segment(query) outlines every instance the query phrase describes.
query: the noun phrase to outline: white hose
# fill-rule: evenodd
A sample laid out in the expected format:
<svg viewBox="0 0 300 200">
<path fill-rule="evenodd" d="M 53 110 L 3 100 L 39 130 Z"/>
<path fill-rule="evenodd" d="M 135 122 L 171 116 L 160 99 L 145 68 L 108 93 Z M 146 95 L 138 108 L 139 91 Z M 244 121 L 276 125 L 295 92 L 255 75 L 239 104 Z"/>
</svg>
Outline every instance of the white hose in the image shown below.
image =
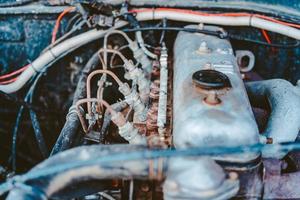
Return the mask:
<svg viewBox="0 0 300 200">
<path fill-rule="evenodd" d="M 141 21 L 152 20 L 161 20 L 165 18 L 169 20 L 196 23 L 202 23 L 219 25 L 230 26 L 247 26 L 254 27 L 258 28 L 277 33 L 288 36 L 295 39 L 300 40 L 300 30 L 292 27 L 280 24 L 259 18 L 255 16 L 229 17 L 231 16 L 203 16 L 191 13 L 181 13 L 174 11 L 165 11 L 161 10 L 157 11 L 153 10 L 153 11 L 138 12 L 136 16 L 137 20 Z"/>
<path fill-rule="evenodd" d="M 73 37 L 59 44 L 41 55 L 35 60 L 34 60 L 28 68 L 21 74 L 15 82 L 5 85 L 0 85 L 0 90 L 6 93 L 12 93 L 17 91 L 23 87 L 29 79 L 37 73 L 37 72 L 42 71 L 43 68 L 52 61 L 56 59 L 61 54 L 72 49 L 73 51 L 75 47 L 79 47 L 90 42 L 98 39 L 104 36 L 107 32 L 108 31 L 115 29 L 120 28 L 128 24 L 124 21 L 118 21 L 115 25 L 115 26 L 109 29 L 105 30 L 100 30 L 94 29 Z"/>
<path fill-rule="evenodd" d="M 239 17 L 217 16 L 203 16 L 190 13 L 184 13 L 173 11 L 164 11 L 160 10 L 158 11 L 153 10 L 151 11 L 137 12 L 136 17 L 138 21 L 155 20 L 160 20 L 165 19 L 184 22 L 199 23 L 203 23 L 220 25 L 237 26 L 249 26 L 249 17 Z"/>
<path fill-rule="evenodd" d="M 273 22 L 268 21 L 257 17 L 252 17 L 251 24 L 252 27 L 254 27 L 270 31 L 284 35 L 295 39 L 300 40 L 300 30 L 292 27 L 280 24 Z"/>
<path fill-rule="evenodd" d="M 174 11 L 162 11 L 164 10 L 156 11 L 152 11 L 138 12 L 136 16 L 137 20 L 141 21 L 154 20 L 160 20 L 165 18 L 171 20 L 195 23 L 202 23 L 219 25 L 232 26 L 247 26 L 254 27 L 277 33 L 288 36 L 295 39 L 300 40 L 300 30 L 292 27 L 280 24 L 266 20 L 253 16 L 232 17 L 228 16 L 204 16 L 198 15 L 191 13 L 181 13 Z M 78 47 L 100 38 L 104 36 L 107 31 L 113 30 L 125 26 L 128 22 L 120 21 L 115 24 L 113 28 L 106 30 L 97 30 L 95 29 L 79 35 L 69 39 L 54 47 L 53 49 L 46 52 L 36 59 L 29 68 L 24 71 L 15 82 L 5 85 L 0 85 L 0 90 L 6 93 L 12 93 L 17 91 L 24 86 L 27 81 L 37 72 L 35 71 L 41 71 L 47 64 L 56 59 L 57 56 L 64 52 L 74 48 L 74 47 Z"/>
</svg>

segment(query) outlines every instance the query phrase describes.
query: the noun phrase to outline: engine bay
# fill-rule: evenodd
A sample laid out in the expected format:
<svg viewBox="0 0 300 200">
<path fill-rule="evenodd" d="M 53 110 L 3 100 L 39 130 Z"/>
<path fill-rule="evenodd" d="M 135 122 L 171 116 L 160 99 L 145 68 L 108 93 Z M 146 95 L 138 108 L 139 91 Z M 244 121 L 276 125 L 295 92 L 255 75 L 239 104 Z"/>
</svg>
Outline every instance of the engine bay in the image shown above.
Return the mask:
<svg viewBox="0 0 300 200">
<path fill-rule="evenodd" d="M 300 9 L 290 10 L 254 2 L 240 6 L 237 2 L 197 2 L 190 0 L 186 2 L 172 1 L 161 2 L 153 1 L 26 1 L 0 3 L 0 33 L 1 44 L 0 73 L 0 146 L 2 150 L 0 157 L 0 194 L 2 199 L 76 199 L 80 200 L 149 199 L 203 199 L 207 200 L 236 199 L 300 199 L 300 193 L 297 189 L 300 178 L 300 145 L 299 141 L 300 119 L 300 72 L 299 67 Z"/>
</svg>

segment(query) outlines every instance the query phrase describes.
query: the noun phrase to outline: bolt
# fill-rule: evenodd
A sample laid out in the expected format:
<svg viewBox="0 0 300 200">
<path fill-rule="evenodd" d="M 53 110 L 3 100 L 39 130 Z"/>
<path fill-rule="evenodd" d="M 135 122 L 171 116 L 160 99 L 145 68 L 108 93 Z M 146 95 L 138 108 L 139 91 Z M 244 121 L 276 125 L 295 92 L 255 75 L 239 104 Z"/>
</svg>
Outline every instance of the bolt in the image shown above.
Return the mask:
<svg viewBox="0 0 300 200">
<path fill-rule="evenodd" d="M 218 97 L 217 93 L 215 92 L 209 92 L 207 96 L 204 98 L 204 102 L 207 104 L 214 106 L 220 104 L 221 102 L 221 101 Z"/>
<path fill-rule="evenodd" d="M 241 74 L 243 80 L 246 79 L 246 74 L 241 73 L 243 74 Z"/>
<path fill-rule="evenodd" d="M 266 144 L 273 144 L 273 138 L 271 138 L 267 137 L 266 140 Z"/>
<path fill-rule="evenodd" d="M 210 49 L 208 47 L 206 42 L 204 40 L 203 43 L 202 41 L 198 50 L 198 53 L 203 54 L 209 53 L 210 51 Z"/>
<path fill-rule="evenodd" d="M 229 175 L 229 179 L 233 180 L 237 180 L 238 178 L 238 174 L 235 172 L 230 172 Z"/>
</svg>

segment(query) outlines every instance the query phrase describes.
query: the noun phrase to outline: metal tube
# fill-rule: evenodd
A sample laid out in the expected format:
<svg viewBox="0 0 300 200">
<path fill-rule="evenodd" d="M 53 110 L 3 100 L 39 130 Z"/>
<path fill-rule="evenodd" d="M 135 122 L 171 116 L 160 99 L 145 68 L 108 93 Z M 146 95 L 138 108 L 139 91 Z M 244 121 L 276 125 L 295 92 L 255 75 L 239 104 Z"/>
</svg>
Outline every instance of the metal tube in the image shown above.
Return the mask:
<svg viewBox="0 0 300 200">
<path fill-rule="evenodd" d="M 226 179 L 225 173 L 220 166 L 215 163 L 212 159 L 200 157 L 191 159 L 187 158 L 167 158 L 157 157 L 152 159 L 147 157 L 147 152 L 153 152 L 146 147 L 141 145 L 124 145 L 95 145 L 78 147 L 58 154 L 44 161 L 35 167 L 26 174 L 18 178 L 23 181 L 23 187 L 19 187 L 13 188 L 7 198 L 9 200 L 13 199 L 18 195 L 18 199 L 23 200 L 31 194 L 36 199 L 42 199 L 54 197 L 59 198 L 58 193 L 65 189 L 70 189 L 76 184 L 90 180 L 97 180 L 100 182 L 106 179 L 130 179 L 155 180 L 163 178 L 168 170 L 168 181 L 164 188 L 167 196 L 172 196 L 177 194 L 169 187 L 171 182 L 182 185 L 186 190 L 193 191 L 189 184 L 185 184 L 186 180 L 185 176 L 197 173 L 198 192 L 188 197 L 208 197 L 208 199 L 214 199 L 218 196 L 231 196 L 238 191 L 238 181 L 232 178 Z M 135 159 L 123 159 L 130 154 L 134 154 L 140 156 Z M 84 185 L 77 190 L 83 191 L 89 188 L 89 185 Z M 24 189 L 29 187 L 40 192 L 36 193 L 30 193 L 32 192 Z M 120 157 L 123 162 L 117 162 L 110 159 L 116 157 Z M 77 193 L 70 193 L 70 195 L 75 195 L 69 198 L 74 198 Z M 190 179 L 188 183 L 195 181 L 197 179 Z M 48 173 L 55 168 L 55 173 Z M 43 178 L 35 175 L 41 174 Z M 44 170 L 48 172 L 46 174 L 42 172 Z M 95 162 L 97 159 L 102 162 Z M 207 191 L 216 191 L 211 193 Z"/>
<path fill-rule="evenodd" d="M 265 137 L 272 139 L 273 143 L 290 142 L 295 141 L 299 132 L 300 128 L 300 89 L 294 86 L 289 82 L 285 80 L 281 79 L 273 79 L 269 80 L 250 82 L 246 84 L 246 88 L 250 99 L 254 105 L 266 107 L 268 103 L 271 108 L 271 114 L 268 121 L 267 126 L 264 132 Z M 273 155 L 263 155 L 268 157 L 270 156 L 281 157 L 285 155 L 281 154 L 275 154 Z"/>
</svg>

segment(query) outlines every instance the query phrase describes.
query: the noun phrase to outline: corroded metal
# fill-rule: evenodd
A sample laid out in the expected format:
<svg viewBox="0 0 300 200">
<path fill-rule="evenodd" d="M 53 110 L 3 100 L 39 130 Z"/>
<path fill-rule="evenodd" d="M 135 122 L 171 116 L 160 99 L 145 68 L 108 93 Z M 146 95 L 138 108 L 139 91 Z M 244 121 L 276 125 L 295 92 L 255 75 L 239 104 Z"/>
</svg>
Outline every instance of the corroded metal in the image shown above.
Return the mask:
<svg viewBox="0 0 300 200">
<path fill-rule="evenodd" d="M 139 129 L 139 131 L 142 135 L 146 135 L 148 138 L 148 142 L 149 146 L 156 146 L 163 147 L 170 146 L 172 140 L 171 136 L 172 128 L 172 107 L 169 105 L 172 105 L 172 70 L 169 70 L 167 82 L 168 82 L 167 93 L 170 94 L 167 98 L 166 113 L 165 132 L 163 136 L 159 136 L 158 125 L 157 126 L 158 112 L 160 92 L 160 77 L 159 62 L 153 62 L 153 65 L 151 75 L 152 83 L 151 81 L 150 93 L 149 97 L 150 97 L 148 106 L 147 119 L 145 122 L 140 122 L 134 119 L 134 126 Z"/>
</svg>

